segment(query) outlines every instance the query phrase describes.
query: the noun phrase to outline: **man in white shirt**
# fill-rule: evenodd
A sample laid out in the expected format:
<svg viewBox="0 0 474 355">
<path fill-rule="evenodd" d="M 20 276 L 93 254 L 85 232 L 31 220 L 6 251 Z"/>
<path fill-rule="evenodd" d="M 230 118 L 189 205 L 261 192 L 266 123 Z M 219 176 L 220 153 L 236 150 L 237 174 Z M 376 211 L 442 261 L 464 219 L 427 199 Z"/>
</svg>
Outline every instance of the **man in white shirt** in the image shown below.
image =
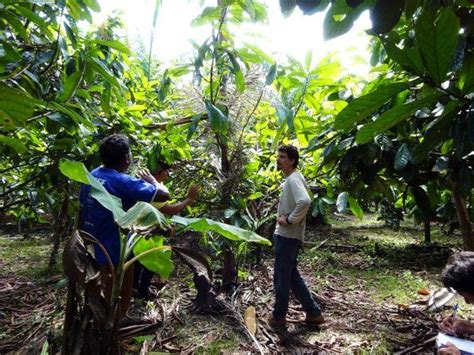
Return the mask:
<svg viewBox="0 0 474 355">
<path fill-rule="evenodd" d="M 297 147 L 290 145 L 283 145 L 278 148 L 277 169 L 282 171 L 286 178 L 283 187 L 279 202 L 277 223 L 273 239 L 275 253 L 274 274 L 274 286 L 275 300 L 273 312 L 268 321 L 270 326 L 277 328 L 286 327 L 286 314 L 288 309 L 290 290 L 295 298 L 300 302 L 306 314 L 305 323 L 313 325 L 319 325 L 325 322 L 318 305 L 313 298 L 297 268 L 297 256 L 302 244 L 305 228 L 305 218 L 311 204 L 311 200 L 307 190 L 307 185 L 303 176 L 297 169 L 299 158 Z"/>
</svg>

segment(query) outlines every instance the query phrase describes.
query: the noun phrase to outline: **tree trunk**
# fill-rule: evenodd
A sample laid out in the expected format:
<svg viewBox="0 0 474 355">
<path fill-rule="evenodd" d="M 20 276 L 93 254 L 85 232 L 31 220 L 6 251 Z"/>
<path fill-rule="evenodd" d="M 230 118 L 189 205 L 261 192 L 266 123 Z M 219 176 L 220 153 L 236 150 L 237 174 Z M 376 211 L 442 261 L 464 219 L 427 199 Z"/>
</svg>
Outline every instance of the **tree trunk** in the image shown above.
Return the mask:
<svg viewBox="0 0 474 355">
<path fill-rule="evenodd" d="M 425 219 L 424 222 L 424 242 L 428 244 L 429 243 L 431 243 L 431 236 L 430 231 L 431 233 L 430 226 L 430 221 L 429 219 Z"/>
<path fill-rule="evenodd" d="M 467 208 L 466 203 L 464 199 L 455 186 L 454 185 L 453 193 L 453 197 L 456 207 L 456 209 L 461 229 L 464 243 L 465 250 L 474 251 L 474 235 L 472 225 L 469 216 L 469 212 Z"/>
<path fill-rule="evenodd" d="M 65 236 L 68 230 L 68 221 L 69 195 L 69 191 L 66 189 L 64 198 L 60 208 L 56 216 L 54 225 L 53 238 L 53 248 L 50 255 L 49 264 L 49 269 L 55 266 L 57 261 L 56 261 L 61 241 Z"/>
<path fill-rule="evenodd" d="M 221 170 L 224 180 L 221 186 L 221 196 L 220 207 L 224 210 L 230 206 L 230 203 L 233 186 L 232 169 L 229 161 L 228 152 L 228 148 L 227 143 L 223 142 L 219 134 L 217 134 L 217 141 L 220 149 L 221 157 Z"/>
</svg>

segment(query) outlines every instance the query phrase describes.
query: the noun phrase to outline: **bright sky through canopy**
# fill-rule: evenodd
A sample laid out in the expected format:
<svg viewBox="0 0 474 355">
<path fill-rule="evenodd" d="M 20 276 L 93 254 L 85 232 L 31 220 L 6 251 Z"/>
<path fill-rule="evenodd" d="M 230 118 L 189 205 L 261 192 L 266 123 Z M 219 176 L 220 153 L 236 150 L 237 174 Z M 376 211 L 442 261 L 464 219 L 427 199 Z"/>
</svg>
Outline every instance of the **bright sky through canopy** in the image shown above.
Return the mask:
<svg viewBox="0 0 474 355">
<path fill-rule="evenodd" d="M 367 49 L 370 37 L 364 33 L 371 25 L 368 13 L 363 13 L 354 26 L 347 34 L 332 40 L 324 41 L 323 36 L 323 27 L 324 13 L 317 13 L 306 17 L 298 8 L 286 19 L 281 13 L 278 0 L 267 0 L 268 23 L 250 24 L 243 24 L 238 29 L 232 27 L 237 43 L 252 43 L 271 55 L 279 62 L 284 61 L 288 55 L 304 63 L 307 51 L 312 51 L 313 63 L 328 54 L 336 51 L 344 66 L 349 70 L 360 74 L 368 69 L 367 65 L 362 63 L 368 61 L 369 53 Z M 160 61 L 167 63 L 180 58 L 191 58 L 193 51 L 190 39 L 200 44 L 211 34 L 210 26 L 191 27 L 191 21 L 199 15 L 204 7 L 199 7 L 199 1 L 181 0 L 163 0 L 157 23 L 153 47 L 153 53 Z M 100 24 L 113 10 L 121 10 L 131 44 L 136 51 L 140 40 L 148 51 L 155 1 L 147 0 L 100 0 L 101 12 L 95 15 L 95 23 Z M 203 2 L 209 6 L 215 6 L 217 0 Z"/>
</svg>

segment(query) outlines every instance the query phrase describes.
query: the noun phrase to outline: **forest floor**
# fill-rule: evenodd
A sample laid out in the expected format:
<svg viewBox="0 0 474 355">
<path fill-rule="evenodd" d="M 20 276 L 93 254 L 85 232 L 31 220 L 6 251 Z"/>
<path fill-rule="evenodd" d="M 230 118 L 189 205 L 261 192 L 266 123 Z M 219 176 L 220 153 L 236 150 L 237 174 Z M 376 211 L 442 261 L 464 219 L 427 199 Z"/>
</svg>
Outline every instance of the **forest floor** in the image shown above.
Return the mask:
<svg viewBox="0 0 474 355">
<path fill-rule="evenodd" d="M 178 263 L 167 283 L 155 280 L 152 288 L 155 296 L 150 302 L 134 301 L 121 331 L 123 347 L 127 353 L 177 352 L 218 353 L 272 351 L 305 353 L 312 352 L 350 352 L 369 351 L 374 353 L 429 350 L 434 347 L 433 337 L 438 333 L 437 323 L 445 315 L 449 314 L 451 305 L 459 301 L 460 316 L 470 318 L 474 314 L 459 296 L 436 312 L 427 312 L 427 291 L 433 291 L 441 287 L 439 275 L 449 255 L 461 248 L 461 239 L 459 235 L 445 236 L 434 225 L 431 245 L 423 244 L 423 230 L 405 222 L 397 232 L 387 228 L 372 215 L 366 215 L 362 221 L 349 216 L 331 216 L 331 226 L 308 227 L 304 248 L 299 261 L 300 271 L 322 308 L 327 321 L 321 328 L 306 327 L 301 322 L 305 315 L 296 303 L 291 304 L 288 316 L 288 329 L 276 332 L 265 322 L 273 304 L 272 286 L 273 261 L 271 249 L 266 247 L 260 265 L 250 267 L 247 262 L 241 262 L 238 284 L 228 297 L 221 296 L 228 310 L 219 314 L 196 314 L 190 305 L 196 293 L 190 272 Z M 13 228 L 0 230 L 0 353 L 17 352 L 27 353 L 36 352 L 47 346 L 54 352 L 60 344 L 66 297 L 66 281 L 59 267 L 51 271 L 46 268 L 51 248 L 50 233 L 47 229 L 36 230 L 28 235 L 21 235 Z M 256 308 L 257 332 L 253 340 L 246 330 L 243 314 L 250 305 Z M 217 270 L 218 260 L 212 267 Z M 204 246 L 193 241 L 199 248 Z"/>
</svg>

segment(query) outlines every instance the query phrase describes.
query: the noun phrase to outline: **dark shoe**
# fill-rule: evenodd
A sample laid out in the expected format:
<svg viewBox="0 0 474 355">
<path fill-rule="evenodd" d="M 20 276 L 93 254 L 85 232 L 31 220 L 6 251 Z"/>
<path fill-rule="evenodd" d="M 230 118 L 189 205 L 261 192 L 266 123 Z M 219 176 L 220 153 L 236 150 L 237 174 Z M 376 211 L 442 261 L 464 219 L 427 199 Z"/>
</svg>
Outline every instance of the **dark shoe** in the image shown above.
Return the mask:
<svg viewBox="0 0 474 355">
<path fill-rule="evenodd" d="M 286 326 L 286 319 L 285 317 L 281 318 L 276 318 L 272 315 L 270 315 L 267 319 L 268 324 L 273 328 L 285 328 Z"/>
<path fill-rule="evenodd" d="M 309 325 L 313 325 L 317 326 L 321 325 L 326 322 L 325 321 L 324 317 L 320 314 L 319 315 L 309 314 L 307 312 L 304 322 L 305 323 Z"/>
</svg>

